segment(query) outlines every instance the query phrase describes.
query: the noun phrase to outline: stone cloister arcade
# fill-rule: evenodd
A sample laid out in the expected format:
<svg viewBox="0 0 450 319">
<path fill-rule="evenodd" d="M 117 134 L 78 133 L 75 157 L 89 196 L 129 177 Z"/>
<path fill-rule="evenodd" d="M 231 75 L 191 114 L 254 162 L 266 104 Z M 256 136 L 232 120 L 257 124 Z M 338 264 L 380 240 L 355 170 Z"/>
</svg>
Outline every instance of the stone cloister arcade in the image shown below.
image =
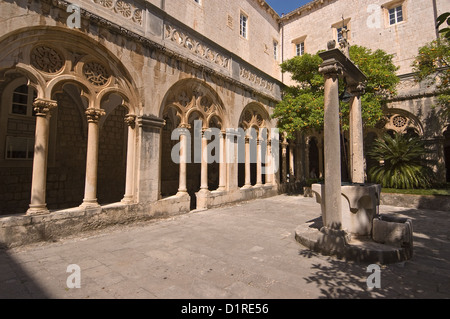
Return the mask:
<svg viewBox="0 0 450 319">
<path fill-rule="evenodd" d="M 0 214 L 24 214 L 31 216 L 69 209 L 82 211 L 97 210 L 109 205 L 145 207 L 151 203 L 161 212 L 182 212 L 197 208 L 205 208 L 278 193 L 279 174 L 270 168 L 279 152 L 275 150 L 272 155 L 270 133 L 275 127 L 266 100 L 241 90 L 242 108 L 227 104 L 210 82 L 192 75 L 175 81 L 161 98 L 159 114 L 146 116 L 143 109 L 145 102 L 131 74 L 120 60 L 108 50 L 91 39 L 60 28 L 33 28 L 0 39 L 3 50 L 0 54 L 1 137 L 0 150 L 5 156 L 0 161 L 0 174 L 3 180 Z M 195 137 L 194 123 L 200 123 L 200 148 L 203 153 L 209 144 L 217 143 L 218 147 L 213 151 L 216 161 L 208 163 L 200 157 L 199 161 L 187 159 L 187 149 L 194 149 L 195 138 L 189 138 L 183 132 L 176 141 L 171 139 L 172 132 L 178 128 Z M 181 145 L 180 163 L 174 163 L 170 157 L 176 143 Z M 211 128 L 217 129 L 221 135 L 211 134 Z M 243 148 L 239 149 L 239 140 L 245 141 Z"/>
<path fill-rule="evenodd" d="M 119 66 L 119 61 L 99 50 L 91 43 L 76 41 L 76 36 L 57 30 L 36 29 L 3 38 L 0 59 L 2 95 L 1 121 L 2 125 L 2 151 L 8 154 L 1 161 L 2 177 L 9 181 L 15 196 L 2 204 L 2 213 L 21 212 L 27 197 L 31 199 L 27 214 L 40 214 L 48 212 L 48 208 L 57 209 L 72 207 L 77 204 L 87 208 L 118 201 L 132 202 L 135 198 L 133 193 L 135 140 L 136 96 L 130 78 Z M 24 188 L 31 182 L 30 191 Z M 23 129 L 24 123 L 28 123 L 28 129 Z M 4 190 L 3 195 L 8 194 L 8 190 Z M 111 170 L 118 173 L 112 175 Z"/>
<path fill-rule="evenodd" d="M 220 98 L 212 88 L 198 80 L 188 79 L 177 82 L 169 91 L 163 101 L 162 113 L 165 123 L 162 129 L 161 172 L 161 198 L 190 198 L 190 209 L 207 208 L 213 205 L 210 198 L 214 198 L 221 203 L 232 202 L 235 195 L 229 195 L 236 192 L 244 194 L 254 188 L 260 188 L 264 186 L 267 190 L 275 190 L 277 186 L 274 175 L 275 169 L 270 169 L 273 156 L 271 149 L 270 129 L 275 129 L 270 122 L 270 117 L 264 106 L 256 102 L 249 103 L 243 110 L 238 123 L 233 123 L 227 114 L 227 110 Z M 178 143 L 180 149 L 175 154 L 180 157 L 178 161 L 173 158 L 173 151 Z M 243 142 L 243 147 L 239 148 L 239 140 Z M 245 199 L 249 195 L 242 195 L 241 199 Z M 173 135 L 174 130 L 178 133 Z"/>
</svg>

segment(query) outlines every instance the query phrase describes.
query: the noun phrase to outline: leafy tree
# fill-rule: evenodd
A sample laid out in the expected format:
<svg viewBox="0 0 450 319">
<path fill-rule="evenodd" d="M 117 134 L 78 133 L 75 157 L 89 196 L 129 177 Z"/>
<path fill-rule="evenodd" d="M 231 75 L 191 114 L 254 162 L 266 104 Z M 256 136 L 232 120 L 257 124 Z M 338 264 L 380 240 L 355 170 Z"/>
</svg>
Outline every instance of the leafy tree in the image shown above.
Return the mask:
<svg viewBox="0 0 450 319">
<path fill-rule="evenodd" d="M 387 188 L 407 189 L 416 188 L 427 188 L 431 186 L 432 180 L 432 171 L 427 165 L 426 157 L 427 153 L 424 143 L 419 137 L 404 134 L 404 135 L 396 133 L 393 137 L 386 133 L 382 138 L 376 139 L 367 155 L 370 158 L 381 164 L 369 168 L 368 178 L 373 182 L 378 183 Z"/>
<path fill-rule="evenodd" d="M 446 22 L 447 23 L 447 27 L 444 28 L 439 31 L 440 34 L 441 32 L 446 39 L 447 37 L 447 40 L 450 40 L 450 12 L 448 12 L 441 14 L 437 19 L 437 28 L 438 28 Z"/>
<path fill-rule="evenodd" d="M 433 41 L 420 48 L 418 55 L 413 62 L 412 66 L 415 73 L 415 78 L 418 83 L 424 81 L 429 86 L 435 86 L 438 97 L 438 104 L 446 114 L 448 117 L 450 113 L 450 38 L 443 37 Z"/>
<path fill-rule="evenodd" d="M 289 138 L 293 138 L 296 131 L 304 131 L 314 129 L 319 130 L 323 129 L 324 109 L 324 77 L 318 71 L 320 64 L 324 61 L 316 54 L 305 54 L 288 60 L 281 64 L 282 72 L 291 72 L 292 79 L 299 84 L 288 87 L 284 90 L 283 100 L 276 107 L 272 117 L 277 118 L 279 128 L 287 133 Z M 355 45 L 350 47 L 350 58 L 368 77 L 365 93 L 362 97 L 362 113 L 364 125 L 372 127 L 382 118 L 382 106 L 384 99 L 397 93 L 395 87 L 399 80 L 395 73 L 398 68 L 392 63 L 393 55 L 388 54 L 381 50 L 373 51 L 367 48 Z M 349 104 L 341 102 L 341 110 L 342 126 L 344 130 L 348 130 L 348 120 Z M 340 88 L 341 94 L 345 87 L 344 81 L 340 80 Z"/>
</svg>

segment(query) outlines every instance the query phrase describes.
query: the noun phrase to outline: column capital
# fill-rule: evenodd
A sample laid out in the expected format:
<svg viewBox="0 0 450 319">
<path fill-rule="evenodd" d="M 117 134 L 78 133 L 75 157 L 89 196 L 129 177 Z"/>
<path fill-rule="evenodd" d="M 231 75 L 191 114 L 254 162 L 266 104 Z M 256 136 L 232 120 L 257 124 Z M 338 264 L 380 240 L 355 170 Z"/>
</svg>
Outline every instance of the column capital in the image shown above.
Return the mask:
<svg viewBox="0 0 450 319">
<path fill-rule="evenodd" d="M 323 74 L 323 75 L 331 77 L 334 76 L 338 76 L 343 74 L 343 66 L 337 61 L 333 59 L 332 59 L 322 63 L 319 67 L 319 73 Z"/>
<path fill-rule="evenodd" d="M 178 127 L 178 128 L 183 129 L 190 129 L 191 127 L 192 126 L 186 123 L 180 123 Z"/>
<path fill-rule="evenodd" d="M 93 123 L 98 123 L 98 122 L 100 119 L 100 117 L 105 115 L 106 114 L 104 110 L 102 109 L 93 108 L 89 108 L 87 109 L 86 109 L 85 113 L 87 116 L 88 122 Z"/>
<path fill-rule="evenodd" d="M 136 124 L 136 115 L 132 114 L 127 114 L 124 119 L 125 122 L 129 127 L 134 128 Z"/>
<path fill-rule="evenodd" d="M 57 107 L 57 102 L 53 100 L 49 100 L 40 98 L 36 98 L 34 102 L 33 103 L 34 111 L 36 112 L 36 116 L 47 116 L 47 115 L 51 110 L 52 109 Z"/>
<path fill-rule="evenodd" d="M 348 88 L 349 92 L 353 95 L 360 95 L 364 94 L 365 88 L 366 88 L 366 84 L 361 82 L 349 86 Z"/>
</svg>

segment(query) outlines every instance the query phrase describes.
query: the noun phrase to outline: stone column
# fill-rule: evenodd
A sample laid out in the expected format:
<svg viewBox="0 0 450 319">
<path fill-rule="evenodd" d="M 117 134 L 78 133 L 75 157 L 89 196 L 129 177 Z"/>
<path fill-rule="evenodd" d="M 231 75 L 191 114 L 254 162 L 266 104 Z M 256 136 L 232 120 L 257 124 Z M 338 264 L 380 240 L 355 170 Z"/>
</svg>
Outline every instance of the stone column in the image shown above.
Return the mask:
<svg viewBox="0 0 450 319">
<path fill-rule="evenodd" d="M 202 144 L 202 148 L 201 169 L 201 180 L 200 191 L 204 192 L 208 192 L 209 191 L 208 186 L 208 154 L 207 152 L 208 140 L 205 135 L 205 130 L 207 129 L 203 129 L 202 132 L 202 138 L 201 140 Z"/>
<path fill-rule="evenodd" d="M 324 169 L 324 176 L 325 180 L 323 197 L 322 200 L 325 206 L 325 213 L 323 216 L 324 226 L 329 229 L 340 230 L 342 225 L 341 200 L 341 176 L 340 131 L 338 77 L 342 72 L 342 68 L 338 62 L 333 60 L 326 61 L 319 67 L 319 72 L 323 74 L 325 79 L 324 94 L 324 160 L 325 164 Z"/>
<path fill-rule="evenodd" d="M 289 145 L 289 182 L 291 182 L 295 181 L 294 176 L 295 176 L 294 161 L 294 157 L 295 143 L 293 142 L 292 141 Z"/>
<path fill-rule="evenodd" d="M 350 92 L 353 96 L 350 102 L 349 130 L 350 142 L 350 169 L 351 179 L 353 183 L 364 183 L 365 179 L 364 165 L 363 136 L 363 127 L 361 105 L 361 95 L 364 90 L 364 86 L 360 83 L 358 86 L 350 87 Z"/>
<path fill-rule="evenodd" d="M 297 139 L 295 151 L 296 156 L 295 157 L 295 180 L 298 182 L 304 181 L 305 177 L 305 174 L 303 164 L 304 149 L 303 151 L 304 144 L 303 141 L 303 137 L 300 132 L 297 135 Z"/>
<path fill-rule="evenodd" d="M 307 137 L 306 139 L 305 146 L 305 152 L 306 150 L 305 159 L 305 177 L 306 179 L 310 179 L 311 178 L 310 173 L 310 147 L 311 137 Z"/>
<path fill-rule="evenodd" d="M 250 155 L 250 137 L 246 136 L 245 139 L 245 186 L 244 184 L 243 188 L 249 188 L 252 186 L 251 183 L 251 174 Z"/>
<path fill-rule="evenodd" d="M 257 154 L 256 173 L 256 185 L 254 185 L 258 187 L 262 186 L 262 160 L 261 145 L 261 141 L 260 136 L 258 136 L 257 141 L 257 145 L 256 150 Z"/>
<path fill-rule="evenodd" d="M 98 122 L 101 116 L 105 115 L 105 111 L 101 109 L 92 108 L 88 108 L 85 113 L 87 115 L 88 123 L 88 134 L 87 153 L 86 168 L 85 191 L 83 202 L 81 205 L 83 207 L 95 207 L 99 206 L 97 199 L 97 182 L 98 160 L 99 132 Z"/>
<path fill-rule="evenodd" d="M 218 191 L 225 191 L 226 189 L 226 176 L 227 172 L 226 153 L 225 155 L 226 147 L 226 139 L 227 139 L 225 131 L 222 131 L 222 134 L 220 142 L 220 153 L 219 174 L 219 184 Z"/>
<path fill-rule="evenodd" d="M 323 160 L 324 156 L 324 152 L 323 143 L 319 138 L 318 140 L 317 146 L 318 152 L 318 168 L 317 177 L 321 179 L 324 177 L 324 171 L 323 173 L 324 167 L 324 162 Z"/>
<path fill-rule="evenodd" d="M 265 175 L 266 173 L 265 184 L 266 185 L 271 185 L 273 182 L 273 164 L 271 148 L 271 141 L 269 138 L 267 141 L 266 156 Z"/>
<path fill-rule="evenodd" d="M 284 139 L 282 143 L 281 142 L 282 150 L 282 157 L 281 170 L 280 183 L 286 183 L 287 181 L 287 148 L 288 144 L 285 139 Z"/>
<path fill-rule="evenodd" d="M 33 104 L 36 115 L 36 119 L 35 140 L 31 191 L 31 199 L 28 211 L 27 212 L 28 215 L 37 214 L 42 214 L 49 213 L 46 204 L 46 181 L 47 169 L 48 147 L 49 134 L 50 116 L 50 111 L 57 106 L 57 102 L 52 100 L 48 100 L 37 98 Z"/>
<path fill-rule="evenodd" d="M 179 128 L 180 130 L 180 152 L 179 175 L 179 186 L 177 196 L 183 196 L 188 194 L 187 189 L 187 164 L 188 144 L 188 140 L 187 135 L 191 133 L 188 131 L 189 126 L 186 124 L 180 124 Z"/>
<path fill-rule="evenodd" d="M 135 155 L 136 133 L 135 129 L 136 125 L 136 115 L 128 114 L 125 118 L 125 122 L 128 127 L 127 154 L 126 179 L 125 194 L 122 200 L 123 203 L 134 203 L 134 171 Z"/>
</svg>

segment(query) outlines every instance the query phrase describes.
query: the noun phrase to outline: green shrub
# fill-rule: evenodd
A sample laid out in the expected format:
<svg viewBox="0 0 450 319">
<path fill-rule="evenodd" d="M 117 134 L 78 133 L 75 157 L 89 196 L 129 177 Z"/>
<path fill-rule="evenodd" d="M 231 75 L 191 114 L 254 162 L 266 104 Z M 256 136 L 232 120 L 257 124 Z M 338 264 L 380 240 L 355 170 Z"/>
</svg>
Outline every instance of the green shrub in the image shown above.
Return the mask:
<svg viewBox="0 0 450 319">
<path fill-rule="evenodd" d="M 392 138 L 389 134 L 385 134 L 382 138 L 376 139 L 372 146 L 372 150 L 367 155 L 371 158 L 379 163 L 379 164 L 370 168 L 368 174 L 369 179 L 373 182 L 381 184 L 384 188 L 406 189 L 427 188 L 431 187 L 433 179 L 433 172 L 429 167 L 426 159 L 427 151 L 423 141 L 417 137 L 408 135 L 396 134 Z"/>
</svg>

